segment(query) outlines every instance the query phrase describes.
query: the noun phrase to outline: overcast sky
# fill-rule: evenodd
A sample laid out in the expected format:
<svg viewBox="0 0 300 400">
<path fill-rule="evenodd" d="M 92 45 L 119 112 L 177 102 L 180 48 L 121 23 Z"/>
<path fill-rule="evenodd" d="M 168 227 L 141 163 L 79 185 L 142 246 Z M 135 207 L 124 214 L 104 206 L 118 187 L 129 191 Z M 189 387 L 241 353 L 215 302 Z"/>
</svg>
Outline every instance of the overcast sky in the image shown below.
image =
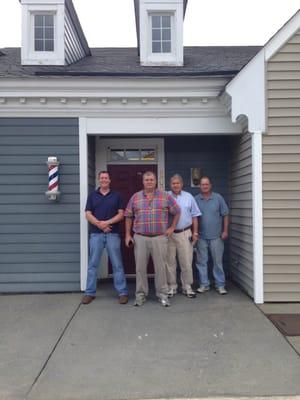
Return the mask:
<svg viewBox="0 0 300 400">
<path fill-rule="evenodd" d="M 300 7 L 300 0 L 189 0 L 184 27 L 184 45 L 264 45 L 270 38 Z M 134 16 L 133 0 L 73 0 L 78 15 L 90 47 L 113 47 L 136 46 L 136 38 Z M 19 47 L 21 42 L 21 6 L 18 0 L 0 0 L 0 47 Z"/>
</svg>

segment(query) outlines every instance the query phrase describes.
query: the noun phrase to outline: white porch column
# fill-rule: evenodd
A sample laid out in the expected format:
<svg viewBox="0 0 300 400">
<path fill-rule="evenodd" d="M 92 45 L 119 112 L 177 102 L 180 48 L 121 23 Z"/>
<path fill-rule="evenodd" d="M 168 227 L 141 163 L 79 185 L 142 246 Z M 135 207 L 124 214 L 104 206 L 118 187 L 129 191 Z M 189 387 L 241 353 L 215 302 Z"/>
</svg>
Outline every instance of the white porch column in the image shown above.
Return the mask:
<svg viewBox="0 0 300 400">
<path fill-rule="evenodd" d="M 80 178 L 80 264 L 81 268 L 80 274 L 81 290 L 84 291 L 86 287 L 87 276 L 88 254 L 88 223 L 85 217 L 85 207 L 86 201 L 88 194 L 88 151 L 87 143 L 88 139 L 87 133 L 86 118 L 79 118 L 79 144 Z"/>
<path fill-rule="evenodd" d="M 263 276 L 263 214 L 262 210 L 263 206 L 262 199 L 262 132 L 252 132 L 252 191 L 253 217 L 252 215 L 253 223 L 253 239 L 254 285 L 254 299 L 255 303 L 260 304 L 264 303 Z"/>
</svg>

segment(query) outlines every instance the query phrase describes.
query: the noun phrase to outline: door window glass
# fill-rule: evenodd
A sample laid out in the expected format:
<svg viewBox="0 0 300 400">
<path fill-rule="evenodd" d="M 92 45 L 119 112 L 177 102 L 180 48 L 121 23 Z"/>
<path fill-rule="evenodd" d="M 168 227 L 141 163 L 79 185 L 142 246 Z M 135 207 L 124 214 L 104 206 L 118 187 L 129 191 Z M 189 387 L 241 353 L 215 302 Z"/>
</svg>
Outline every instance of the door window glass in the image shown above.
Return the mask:
<svg viewBox="0 0 300 400">
<path fill-rule="evenodd" d="M 140 160 L 140 150 L 138 149 L 126 149 L 126 156 L 127 160 L 132 161 Z"/>
<path fill-rule="evenodd" d="M 110 161 L 121 161 L 125 159 L 125 154 L 124 150 L 120 149 L 111 149 L 110 155 L 111 155 L 110 159 L 112 160 Z"/>
<path fill-rule="evenodd" d="M 155 161 L 156 159 L 156 149 L 154 148 L 144 149 L 146 148 L 129 148 L 125 149 L 115 148 L 108 148 L 108 152 L 109 152 L 108 158 L 110 162 L 123 162 L 127 161 L 131 162 L 136 161 Z"/>
<path fill-rule="evenodd" d="M 151 161 L 155 160 L 155 149 L 142 149 L 141 152 L 141 159 L 144 160 L 150 161 L 151 159 Z"/>
</svg>

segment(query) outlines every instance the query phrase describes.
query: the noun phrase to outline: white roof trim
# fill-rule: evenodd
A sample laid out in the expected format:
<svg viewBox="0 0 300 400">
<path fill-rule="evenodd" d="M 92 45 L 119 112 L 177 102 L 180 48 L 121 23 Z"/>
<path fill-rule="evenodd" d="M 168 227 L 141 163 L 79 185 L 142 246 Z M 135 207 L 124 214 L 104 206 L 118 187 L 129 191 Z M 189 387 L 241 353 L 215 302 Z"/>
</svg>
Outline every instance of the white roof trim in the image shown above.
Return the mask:
<svg viewBox="0 0 300 400">
<path fill-rule="evenodd" d="M 253 132 L 259 131 L 266 132 L 266 63 L 300 28 L 300 9 L 296 14 L 271 38 L 261 50 L 232 80 L 225 88 L 226 93 L 231 96 L 231 107 L 232 121 L 236 122 L 239 116 L 245 115 L 248 119 L 248 131 Z"/>
<path fill-rule="evenodd" d="M 232 122 L 236 122 L 240 116 L 246 116 L 248 119 L 248 131 L 253 132 L 258 131 L 265 132 L 266 128 L 265 96 L 265 70 L 264 53 L 263 49 L 252 59 L 226 87 L 226 93 L 231 96 L 231 110 Z"/>
<path fill-rule="evenodd" d="M 269 40 L 265 46 L 265 60 L 267 61 L 276 54 L 279 49 L 300 29 L 300 9 L 294 15 L 276 34 Z"/>
</svg>

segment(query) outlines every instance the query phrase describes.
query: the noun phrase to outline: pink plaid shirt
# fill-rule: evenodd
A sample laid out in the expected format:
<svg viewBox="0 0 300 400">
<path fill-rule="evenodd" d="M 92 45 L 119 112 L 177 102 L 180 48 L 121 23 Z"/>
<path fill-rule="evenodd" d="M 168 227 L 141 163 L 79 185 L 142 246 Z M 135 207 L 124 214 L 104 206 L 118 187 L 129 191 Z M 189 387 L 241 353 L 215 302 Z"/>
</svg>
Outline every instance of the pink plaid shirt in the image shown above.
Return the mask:
<svg viewBox="0 0 300 400">
<path fill-rule="evenodd" d="M 153 200 L 149 200 L 143 190 L 135 193 L 129 201 L 125 211 L 125 217 L 134 218 L 133 225 L 133 232 L 145 235 L 160 235 L 164 234 L 168 227 L 168 217 L 169 213 L 175 215 L 180 212 L 180 208 L 172 196 L 166 192 L 158 189 L 155 189 Z"/>
</svg>

